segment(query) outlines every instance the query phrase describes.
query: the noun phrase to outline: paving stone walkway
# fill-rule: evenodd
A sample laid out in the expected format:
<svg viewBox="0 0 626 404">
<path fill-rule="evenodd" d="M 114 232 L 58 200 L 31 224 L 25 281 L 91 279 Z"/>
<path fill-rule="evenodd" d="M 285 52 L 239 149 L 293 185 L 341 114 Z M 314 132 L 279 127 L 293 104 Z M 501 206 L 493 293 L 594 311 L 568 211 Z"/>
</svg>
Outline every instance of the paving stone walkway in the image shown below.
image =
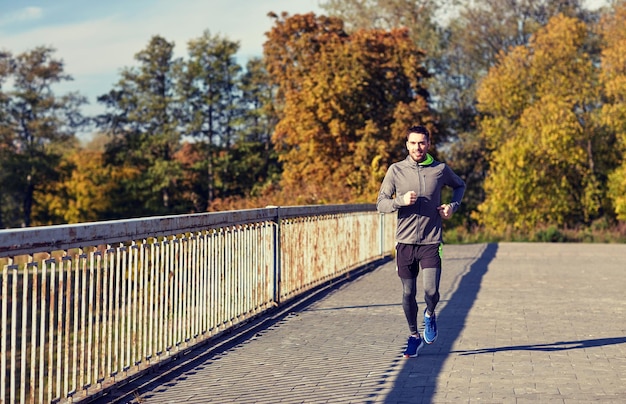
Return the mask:
<svg viewBox="0 0 626 404">
<path fill-rule="evenodd" d="M 259 324 L 217 348 L 209 349 L 152 380 L 141 380 L 114 395 L 102 397 L 101 402 L 166 403 L 610 403 L 626 403 L 626 244 L 562 244 L 500 243 L 445 246 L 438 319 L 439 337 L 435 343 L 425 347 L 417 358 L 405 359 L 401 357 L 408 331 L 401 307 L 401 289 L 392 260 L 337 285 L 287 312 Z M 420 298 L 420 312 L 425 307 Z"/>
</svg>

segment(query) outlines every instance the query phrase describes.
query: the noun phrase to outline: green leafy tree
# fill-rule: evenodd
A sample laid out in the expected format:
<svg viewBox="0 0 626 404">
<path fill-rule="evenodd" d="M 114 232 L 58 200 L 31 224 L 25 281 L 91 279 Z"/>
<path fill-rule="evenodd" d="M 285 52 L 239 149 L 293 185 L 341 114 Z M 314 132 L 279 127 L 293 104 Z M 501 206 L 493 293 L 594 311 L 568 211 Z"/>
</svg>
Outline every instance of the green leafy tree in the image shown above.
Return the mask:
<svg viewBox="0 0 626 404">
<path fill-rule="evenodd" d="M 0 188 L 0 229 L 5 228 L 5 222 L 11 223 L 15 220 L 6 217 L 15 213 L 17 204 L 12 195 L 5 190 L 5 185 L 10 175 L 9 171 L 5 168 L 6 160 L 11 154 L 12 147 L 11 142 L 11 133 L 6 131 L 0 131 L 0 161 Z M 8 120 L 7 111 L 9 97 L 3 90 L 3 86 L 10 76 L 12 60 L 12 55 L 8 52 L 0 52 L 0 122 Z"/>
<path fill-rule="evenodd" d="M 180 65 L 177 74 L 177 91 L 181 101 L 183 113 L 181 121 L 185 135 L 191 137 L 196 144 L 193 148 L 199 158 L 188 169 L 194 170 L 199 181 L 191 192 L 196 193 L 193 199 L 197 209 L 205 210 L 214 198 L 227 196 L 237 191 L 229 189 L 232 183 L 229 178 L 233 170 L 230 151 L 237 140 L 244 110 L 238 85 L 242 68 L 236 61 L 235 56 L 240 44 L 218 36 L 213 36 L 206 30 L 201 37 L 189 41 L 187 47 L 189 59 Z"/>
<path fill-rule="evenodd" d="M 55 84 L 73 79 L 64 70 L 63 62 L 53 57 L 54 49 L 47 47 L 38 47 L 13 57 L 5 54 L 1 66 L 3 76 L 12 78 L 12 89 L 3 93 L 1 101 L 3 118 L 0 122 L 0 149 L 2 165 L 2 199 L 20 200 L 20 206 L 16 207 L 20 213 L 11 215 L 12 219 L 21 216 L 21 222 L 4 222 L 5 226 L 14 227 L 18 225 L 30 226 L 37 203 L 37 193 L 43 185 L 54 181 L 58 176 L 57 167 L 66 149 L 73 147 L 76 141 L 75 132 L 85 121 L 78 108 L 86 102 L 85 98 L 76 93 L 70 93 L 60 96 L 55 95 L 53 88 Z M 46 217 L 46 206 L 41 206 L 37 211 L 38 216 Z"/>
<path fill-rule="evenodd" d="M 254 58 L 247 62 L 245 71 L 238 77 L 237 84 L 239 95 L 238 102 L 242 112 L 241 123 L 238 127 L 236 139 L 232 147 L 221 152 L 216 161 L 228 160 L 228 170 L 218 177 L 227 192 L 223 192 L 221 197 L 213 199 L 208 208 L 212 210 L 255 208 L 265 206 L 269 203 L 278 203 L 266 201 L 271 198 L 265 194 L 273 195 L 273 187 L 280 179 L 281 169 L 276 152 L 271 141 L 271 135 L 278 120 L 274 105 L 275 87 L 271 84 L 262 59 Z"/>
<path fill-rule="evenodd" d="M 247 173 L 246 178 L 242 178 L 246 190 L 245 194 L 252 196 L 261 194 L 264 188 L 278 181 L 282 171 L 276 151 L 273 146 L 271 139 L 272 134 L 278 122 L 278 118 L 274 103 L 275 88 L 272 84 L 262 59 L 254 58 L 247 61 L 245 73 L 241 76 L 239 84 L 242 93 L 241 101 L 245 108 L 244 120 L 241 129 L 241 134 L 236 145 L 237 151 L 242 155 L 234 160 L 242 163 L 242 172 Z"/>
<path fill-rule="evenodd" d="M 135 58 L 139 64 L 137 67 L 126 68 L 122 71 L 120 80 L 110 92 L 99 97 L 98 101 L 106 106 L 108 112 L 98 117 L 99 128 L 111 136 L 105 156 L 105 163 L 141 172 L 140 177 L 132 182 L 124 184 L 124 195 L 135 202 L 127 205 L 131 209 L 127 212 L 127 216 L 143 216 L 153 214 L 176 213 L 174 203 L 176 187 L 176 181 L 180 174 L 180 166 L 174 155 L 180 146 L 180 107 L 177 101 L 174 86 L 174 67 L 177 62 L 173 58 L 174 44 L 159 36 L 154 36 L 145 49 L 137 53 Z"/>
<path fill-rule="evenodd" d="M 477 94 L 479 109 L 484 115 L 480 123 L 481 134 L 488 150 L 493 151 L 490 156 L 490 171 L 485 183 L 486 199 L 478 208 L 480 223 L 500 233 L 509 227 L 525 231 L 544 225 L 566 225 L 571 226 L 597 218 L 601 214 L 604 189 L 598 169 L 599 163 L 605 156 L 597 151 L 606 149 L 610 140 L 599 130 L 595 113 L 600 100 L 597 88 L 597 71 L 584 45 L 588 34 L 586 25 L 581 20 L 557 15 L 531 38 L 529 46 L 518 46 L 503 56 L 481 84 Z"/>
</svg>

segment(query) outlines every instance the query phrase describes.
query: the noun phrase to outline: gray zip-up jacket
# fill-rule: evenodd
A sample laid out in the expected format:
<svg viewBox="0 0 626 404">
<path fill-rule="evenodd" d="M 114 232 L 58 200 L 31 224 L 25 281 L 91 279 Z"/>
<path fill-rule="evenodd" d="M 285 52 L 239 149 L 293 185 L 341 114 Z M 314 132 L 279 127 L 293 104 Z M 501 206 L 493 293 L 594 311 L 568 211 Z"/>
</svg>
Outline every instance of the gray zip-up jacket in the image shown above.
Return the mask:
<svg viewBox="0 0 626 404">
<path fill-rule="evenodd" d="M 398 218 L 396 238 L 398 243 L 411 244 L 437 244 L 442 242 L 442 219 L 437 209 L 441 204 L 441 191 L 444 186 L 449 186 L 454 190 L 450 204 L 454 212 L 458 209 L 465 191 L 465 183 L 451 168 L 444 163 L 433 160 L 430 156 L 422 163 L 415 162 L 409 155 L 405 160 L 392 164 L 389 168 L 382 183 L 377 200 L 377 210 L 381 213 L 391 213 L 397 211 Z M 413 205 L 401 206 L 402 197 L 409 191 L 416 191 L 417 199 Z"/>
</svg>

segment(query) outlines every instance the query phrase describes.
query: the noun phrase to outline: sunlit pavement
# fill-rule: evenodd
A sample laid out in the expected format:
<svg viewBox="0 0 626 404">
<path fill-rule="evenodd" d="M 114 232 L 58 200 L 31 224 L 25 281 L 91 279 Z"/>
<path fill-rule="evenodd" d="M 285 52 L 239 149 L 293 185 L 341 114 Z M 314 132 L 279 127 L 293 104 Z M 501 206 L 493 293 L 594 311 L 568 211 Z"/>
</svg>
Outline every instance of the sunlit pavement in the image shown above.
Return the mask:
<svg viewBox="0 0 626 404">
<path fill-rule="evenodd" d="M 439 336 L 435 343 L 424 347 L 417 358 L 405 359 L 401 357 L 408 331 L 400 303 L 401 287 L 392 261 L 355 275 L 312 296 L 310 300 L 248 328 L 213 349 L 204 349 L 176 366 L 142 379 L 100 400 L 108 402 L 168 403 L 549 403 L 626 402 L 626 244 L 554 244 L 500 243 L 502 244 L 445 245 L 440 304 L 437 309 Z M 420 312 L 425 308 L 420 298 Z M 422 293 L 420 278 L 418 293 Z"/>
</svg>

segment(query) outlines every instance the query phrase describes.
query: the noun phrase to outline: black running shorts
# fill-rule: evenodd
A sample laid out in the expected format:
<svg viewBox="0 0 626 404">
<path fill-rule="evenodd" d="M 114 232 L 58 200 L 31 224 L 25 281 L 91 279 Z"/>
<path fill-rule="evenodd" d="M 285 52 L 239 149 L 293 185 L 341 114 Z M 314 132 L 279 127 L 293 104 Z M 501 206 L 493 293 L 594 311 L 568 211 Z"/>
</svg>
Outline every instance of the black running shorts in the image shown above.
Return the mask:
<svg viewBox="0 0 626 404">
<path fill-rule="evenodd" d="M 419 268 L 441 268 L 441 252 L 442 244 L 430 244 L 426 245 L 406 244 L 398 243 L 396 246 L 396 260 L 398 277 L 408 279 L 417 277 L 419 272 Z"/>
</svg>

